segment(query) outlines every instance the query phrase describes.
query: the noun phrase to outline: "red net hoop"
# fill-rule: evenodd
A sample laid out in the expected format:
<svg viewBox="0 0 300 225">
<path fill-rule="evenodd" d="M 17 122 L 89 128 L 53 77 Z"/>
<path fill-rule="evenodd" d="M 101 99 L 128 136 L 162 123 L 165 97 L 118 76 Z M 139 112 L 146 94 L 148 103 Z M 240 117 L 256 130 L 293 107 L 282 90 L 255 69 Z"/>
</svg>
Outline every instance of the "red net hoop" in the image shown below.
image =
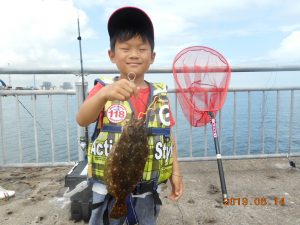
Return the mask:
<svg viewBox="0 0 300 225">
<path fill-rule="evenodd" d="M 184 114 L 192 126 L 197 127 L 206 125 L 211 120 L 207 112 L 212 112 L 216 115 L 217 111 L 221 109 L 225 101 L 230 80 L 231 70 L 228 62 L 220 53 L 210 48 L 202 46 L 194 46 L 192 47 L 188 47 L 177 54 L 173 62 L 173 73 L 175 81 L 176 90 L 176 94 Z"/>
</svg>

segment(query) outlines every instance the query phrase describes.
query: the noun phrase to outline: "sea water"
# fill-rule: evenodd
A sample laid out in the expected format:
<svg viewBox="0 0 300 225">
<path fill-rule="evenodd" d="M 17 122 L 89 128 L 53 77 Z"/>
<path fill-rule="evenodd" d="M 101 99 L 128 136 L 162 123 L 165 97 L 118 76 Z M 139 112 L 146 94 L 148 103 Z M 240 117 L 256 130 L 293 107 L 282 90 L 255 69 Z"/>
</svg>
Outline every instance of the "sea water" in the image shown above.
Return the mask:
<svg viewBox="0 0 300 225">
<path fill-rule="evenodd" d="M 5 158 L 7 163 L 26 162 L 36 162 L 36 148 L 38 148 L 38 162 L 52 162 L 52 148 L 54 149 L 54 162 L 68 162 L 68 148 L 67 139 L 69 139 L 70 157 L 71 162 L 78 160 L 78 145 L 76 115 L 78 109 L 76 95 L 65 96 L 61 95 L 52 95 L 52 110 L 49 105 L 50 97 L 45 95 L 36 97 L 36 121 L 37 137 L 35 137 L 34 126 L 34 106 L 32 96 L 21 96 L 17 98 L 13 96 L 2 97 L 2 125 L 3 132 L 0 142 L 0 163 Z M 265 92 L 265 102 L 261 91 L 253 91 L 248 96 L 248 92 L 240 92 L 236 94 L 235 112 L 236 120 L 234 124 L 234 92 L 229 92 L 225 103 L 221 111 L 221 119 L 219 111 L 216 116 L 220 147 L 223 155 L 234 155 L 234 150 L 237 155 L 254 154 L 267 153 L 287 153 L 289 149 L 289 139 L 291 139 L 291 151 L 300 153 L 300 91 L 294 91 L 294 99 L 293 114 L 291 118 L 291 91 L 280 91 L 278 107 L 276 103 L 278 97 L 276 91 Z M 173 133 L 176 138 L 178 153 L 180 157 L 192 156 L 196 157 L 216 155 L 210 123 L 203 127 L 191 127 L 182 112 L 178 102 L 177 107 L 177 117 L 175 111 L 175 95 L 170 93 L 172 116 L 176 119 L 176 124 L 173 128 Z M 53 134 L 54 146 L 51 145 L 51 126 L 53 126 Z M 20 112 L 20 123 L 18 123 L 17 104 Z M 93 131 L 93 124 L 89 128 L 89 136 Z M 278 143 L 278 149 L 276 149 L 276 135 Z M 264 131 L 264 143 L 261 139 Z M 21 147 L 19 143 L 19 134 L 21 138 Z M 250 97 L 250 108 L 247 107 Z M 190 144 L 192 148 L 192 154 L 190 150 Z M 250 110 L 250 120 L 248 114 Z M 69 127 L 69 133 L 66 132 Z M 291 138 L 289 136 L 291 130 Z"/>
</svg>

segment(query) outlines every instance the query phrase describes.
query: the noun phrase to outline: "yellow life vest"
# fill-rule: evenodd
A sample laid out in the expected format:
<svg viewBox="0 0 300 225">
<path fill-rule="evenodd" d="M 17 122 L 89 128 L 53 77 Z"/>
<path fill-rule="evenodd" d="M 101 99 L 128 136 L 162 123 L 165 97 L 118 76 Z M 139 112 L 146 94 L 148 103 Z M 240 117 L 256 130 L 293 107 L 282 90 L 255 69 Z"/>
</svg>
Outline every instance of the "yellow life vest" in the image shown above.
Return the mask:
<svg viewBox="0 0 300 225">
<path fill-rule="evenodd" d="M 158 184 L 166 181 L 171 176 L 173 164 L 172 143 L 170 137 L 170 120 L 169 101 L 167 95 L 167 88 L 165 84 L 159 83 L 149 83 L 150 89 L 150 94 L 147 109 L 151 103 L 151 105 L 147 112 L 147 117 L 146 126 L 148 129 L 148 142 L 150 151 L 145 165 L 141 183 L 153 181 Z M 122 131 L 122 127 L 135 113 L 130 101 L 107 101 L 104 108 L 104 114 L 102 127 L 96 139 L 89 144 L 88 153 L 88 163 L 89 167 L 88 172 L 89 176 L 103 183 L 104 168 L 107 157 L 111 150 L 114 143 L 118 141 Z M 94 82 L 100 82 L 105 85 L 103 81 L 98 79 Z"/>
</svg>

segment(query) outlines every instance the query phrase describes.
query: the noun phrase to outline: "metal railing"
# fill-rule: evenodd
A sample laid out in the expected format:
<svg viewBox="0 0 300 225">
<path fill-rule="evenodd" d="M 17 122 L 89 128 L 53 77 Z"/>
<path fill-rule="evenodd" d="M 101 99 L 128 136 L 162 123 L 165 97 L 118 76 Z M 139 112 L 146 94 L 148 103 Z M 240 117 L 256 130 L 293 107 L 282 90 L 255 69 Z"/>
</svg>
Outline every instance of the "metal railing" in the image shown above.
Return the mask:
<svg viewBox="0 0 300 225">
<path fill-rule="evenodd" d="M 61 69 L 46 68 L 44 69 L 27 69 L 7 68 L 0 68 L 0 74 L 15 74 L 13 75 L 20 74 L 22 75 L 27 74 L 50 74 L 54 75 L 69 74 L 81 74 L 81 73 L 80 69 L 69 68 Z M 300 66 L 298 65 L 290 65 L 286 66 L 255 66 L 249 67 L 243 66 L 245 67 L 239 66 L 232 66 L 230 71 L 234 73 L 239 72 L 268 72 L 277 71 L 275 72 L 284 71 L 300 71 Z M 114 69 L 88 68 L 85 68 L 84 73 L 87 74 L 118 74 L 119 72 L 118 70 Z M 148 73 L 150 74 L 165 73 L 171 74 L 173 72 L 171 68 L 161 68 L 157 69 L 153 68 L 155 69 L 150 69 Z"/>
<path fill-rule="evenodd" d="M 76 94 L 74 90 L 32 90 L 0 90 L 0 122 L 1 144 L 1 159 L 0 165 L 15 166 L 21 166 L 25 164 L 29 166 L 40 165 L 64 165 L 73 164 L 71 161 L 70 128 L 70 117 L 69 96 Z M 56 162 L 55 157 L 55 151 L 56 153 L 54 135 L 55 132 L 54 125 L 57 121 L 54 120 L 53 107 L 53 96 L 63 96 L 64 98 L 63 110 L 65 117 L 60 119 L 65 122 L 61 125 L 66 127 L 65 140 L 66 140 L 65 147 L 67 154 L 67 158 L 65 162 Z M 24 162 L 24 138 L 22 138 L 22 131 L 21 126 L 23 115 L 24 113 L 30 115 L 27 119 L 33 122 L 29 124 L 33 126 L 32 139 L 28 139 L 34 143 L 34 152 L 31 153 L 34 154 L 32 162 Z M 42 131 L 42 135 L 46 135 L 50 136 L 50 158 L 50 162 L 41 162 L 40 157 L 41 151 L 39 143 L 39 135 Z M 10 123 L 5 126 L 3 108 L 3 97 L 10 98 L 11 101 L 15 101 L 15 106 L 11 112 L 11 114 L 5 116 L 10 119 Z M 49 114 L 49 129 L 44 129 L 42 124 L 37 118 L 38 110 L 40 114 Z M 16 151 L 13 148 L 12 143 L 17 143 L 17 148 L 18 154 L 14 154 L 15 158 L 18 158 L 18 162 L 11 163 L 7 162 L 7 154 L 11 151 Z M 43 96 L 48 96 L 46 107 L 43 107 L 42 111 L 37 109 L 37 99 Z M 19 98 L 25 96 L 29 98 L 31 102 L 30 106 L 25 106 L 23 102 Z M 17 135 L 8 145 L 4 144 L 9 141 L 5 140 L 5 136 L 14 135 L 15 130 Z M 24 130 L 28 130 L 30 128 L 26 126 Z M 22 114 L 20 108 L 24 109 Z M 6 135 L 5 134 L 6 129 L 8 131 Z"/>
<path fill-rule="evenodd" d="M 81 89 L 80 84 L 77 83 L 76 91 L 59 91 L 53 90 L 49 91 L 39 90 L 25 91 L 19 90 L 0 90 L 0 143 L 0 166 L 30 166 L 67 165 L 83 158 L 82 153 L 78 145 L 79 136 L 83 135 L 83 129 L 75 126 L 77 133 L 74 138 L 74 127 L 70 129 L 70 124 L 75 123 L 75 119 L 70 117 L 70 104 L 78 106 L 83 100 L 79 98 L 83 93 L 78 93 Z M 299 100 L 300 86 L 295 87 L 275 88 L 230 88 L 228 95 L 231 95 L 231 105 L 226 108 L 226 103 L 224 108 L 218 113 L 218 129 L 220 144 L 224 159 L 240 159 L 274 157 L 284 157 L 288 154 L 291 156 L 300 156 L 300 144 L 295 132 L 300 131 L 298 119 L 300 115 L 299 108 L 294 107 Z M 214 148 L 210 145 L 213 143 L 209 124 L 201 128 L 194 128 L 188 125 L 188 122 L 184 119 L 180 108 L 175 99 L 173 105 L 176 123 L 174 131 L 177 142 L 178 152 L 182 153 L 180 157 L 180 161 L 205 160 L 215 160 Z M 28 96 L 31 100 L 32 109 L 31 116 L 33 131 L 31 135 L 33 136 L 34 148 L 33 159 L 29 162 L 24 162 L 24 139 L 21 124 L 22 114 L 19 107 L 23 107 L 19 97 Z M 56 159 L 57 152 L 55 135 L 56 131 L 54 126 L 58 121 L 54 120 L 53 107 L 53 96 L 57 95 L 65 96 L 65 103 L 61 109 L 65 116 L 64 123 L 59 124 L 66 127 L 65 134 L 60 134 L 65 136 L 65 143 L 60 148 L 67 152 L 67 157 L 62 161 Z M 36 99 L 42 96 L 48 96 L 47 109 L 44 113 L 49 114 L 49 128 L 46 130 L 50 137 L 50 146 L 47 146 L 50 160 L 46 161 L 41 160 L 41 152 L 45 150 L 40 148 L 39 132 L 41 130 L 39 125 L 37 105 Z M 7 70 L 0 69 L 0 74 L 79 74 L 78 70 L 17 70 L 13 69 Z M 238 67 L 232 68 L 232 72 L 256 72 L 279 71 L 300 71 L 300 66 L 288 66 L 284 67 Z M 13 127 L 17 137 L 14 143 L 18 146 L 15 155 L 18 160 L 10 163 L 6 156 L 12 151 L 6 143 L 5 136 L 8 127 Z M 3 97 L 10 97 L 15 98 L 15 115 L 10 115 L 13 119 L 11 124 L 4 124 L 3 103 Z M 115 73 L 115 70 L 99 70 L 87 69 L 84 74 L 108 74 Z M 285 132 L 286 132 L 283 139 L 280 134 L 282 124 L 281 119 L 283 115 L 286 119 Z M 288 113 L 282 111 L 281 102 L 282 99 L 289 102 L 289 109 Z M 152 70 L 148 73 L 171 73 L 171 69 L 160 69 L 158 70 Z M 273 123 L 274 137 L 266 135 L 271 131 L 266 128 L 269 123 Z M 241 106 L 238 100 L 240 95 L 245 95 L 244 100 L 248 103 Z M 243 120 L 238 117 L 240 108 L 246 110 Z M 77 95 L 77 105 L 75 99 L 70 103 L 69 95 Z M 253 114 L 253 110 L 258 107 L 260 108 L 259 115 Z M 260 120 L 259 128 L 255 127 L 255 120 Z M 269 99 L 275 97 L 275 101 L 269 104 Z M 72 116 L 76 114 L 77 108 L 73 108 Z M 174 94 L 175 90 L 169 90 L 170 95 Z M 255 94 L 255 101 L 251 96 Z M 231 131 L 226 131 L 229 126 Z M 239 135 L 243 132 L 242 139 Z M 241 138 L 243 143 L 238 143 Z M 256 94 L 260 92 L 260 97 Z M 272 115 L 267 114 L 272 111 Z M 242 148 L 244 153 L 240 153 Z M 272 110 L 267 108 L 271 106 Z M 258 140 L 259 144 L 254 142 Z M 271 147 L 268 145 L 272 143 Z"/>
<path fill-rule="evenodd" d="M 222 155 L 222 159 L 238 159 L 261 158 L 277 157 L 300 156 L 300 136 L 298 135 L 300 131 L 300 122 L 294 120 L 300 116 L 300 108 L 295 108 L 295 103 L 300 101 L 300 87 L 287 87 L 283 88 L 232 88 L 227 91 L 232 95 L 232 102 L 233 110 L 228 114 L 228 108 L 224 107 L 219 112 L 217 120 L 219 125 L 218 129 L 220 145 L 222 150 L 224 142 L 228 143 L 226 155 Z M 212 146 L 213 142 L 212 133 L 209 123 L 205 127 L 193 128 L 188 124 L 189 137 L 188 146 L 185 157 L 180 157 L 180 161 L 211 160 L 215 160 L 216 156 L 208 153 L 213 153 L 214 147 Z M 243 93 L 245 93 L 244 99 L 247 103 L 242 106 L 247 113 L 242 121 L 237 122 L 238 104 L 237 97 Z M 228 124 L 231 125 L 231 132 L 227 130 L 227 134 L 232 135 L 232 138 L 224 137 L 222 135 Z M 182 135 L 177 135 L 179 150 L 185 149 L 181 142 Z M 238 136 L 243 136 L 243 144 L 237 147 L 237 142 Z M 179 110 L 175 103 L 176 122 L 182 114 L 178 115 Z M 254 107 L 260 107 L 259 115 L 252 112 Z M 259 128 L 253 129 L 254 120 L 258 121 Z M 176 134 L 181 129 L 182 125 L 176 125 Z M 227 122 L 224 122 L 224 111 L 227 111 Z M 274 115 L 266 121 L 267 112 Z M 284 138 L 279 135 L 280 129 L 285 132 Z M 199 142 L 196 150 L 193 144 L 195 140 Z M 268 112 L 266 110 L 267 105 L 275 103 L 270 108 Z M 241 128 L 244 128 L 243 134 L 237 135 Z M 281 105 L 283 102 L 290 106 L 283 108 Z M 237 153 L 238 148 L 244 150 L 242 154 Z M 201 152 L 200 156 L 195 156 L 195 151 Z M 255 99 L 251 98 L 252 93 L 256 93 Z M 268 102 L 267 97 L 273 99 L 272 103 Z M 254 138 L 259 140 L 259 144 L 254 143 Z M 270 132 L 270 129 L 274 136 L 265 134 Z M 270 128 L 266 128 L 268 124 L 272 124 Z M 197 136 L 193 135 L 195 131 L 199 134 Z M 281 101 L 281 95 L 284 95 L 284 99 Z M 283 115 L 283 109 L 288 113 Z M 285 122 L 280 121 L 283 117 Z M 174 93 L 174 89 L 169 92 Z M 267 143 L 268 141 L 268 150 L 266 147 Z M 284 142 L 280 146 L 279 142 Z M 295 96 L 297 93 L 297 99 Z"/>
</svg>

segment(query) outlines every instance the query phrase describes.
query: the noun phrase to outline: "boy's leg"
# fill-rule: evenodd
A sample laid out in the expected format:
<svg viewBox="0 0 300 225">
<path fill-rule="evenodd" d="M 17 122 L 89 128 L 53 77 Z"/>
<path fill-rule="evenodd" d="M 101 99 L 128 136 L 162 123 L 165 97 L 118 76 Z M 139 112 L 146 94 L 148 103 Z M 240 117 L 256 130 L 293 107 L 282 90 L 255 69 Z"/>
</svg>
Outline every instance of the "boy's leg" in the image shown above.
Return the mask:
<svg viewBox="0 0 300 225">
<path fill-rule="evenodd" d="M 107 196 L 96 193 L 98 192 L 93 192 L 93 205 L 102 203 L 101 205 L 96 208 L 92 210 L 92 214 L 90 219 L 89 221 L 89 225 L 105 225 L 109 224 L 110 225 L 123 225 L 125 218 L 117 219 L 112 219 L 108 218 L 112 207 L 114 202 L 112 199 L 107 197 Z M 105 222 L 106 219 L 107 223 L 107 224 Z M 107 212 L 105 211 L 108 210 Z M 108 221 L 109 219 L 109 223 Z"/>
<path fill-rule="evenodd" d="M 156 225 L 156 223 L 160 210 L 160 205 L 155 205 L 153 195 L 151 194 L 152 195 L 148 195 L 144 198 L 142 198 L 136 197 L 136 202 L 135 209 L 139 223 L 139 225 Z"/>
<path fill-rule="evenodd" d="M 102 203 L 101 205 L 96 208 L 92 210 L 92 213 L 89 221 L 89 225 L 104 225 L 103 223 L 103 219 L 104 207 L 105 195 L 102 195 L 95 192 L 93 192 L 93 205 Z"/>
</svg>

